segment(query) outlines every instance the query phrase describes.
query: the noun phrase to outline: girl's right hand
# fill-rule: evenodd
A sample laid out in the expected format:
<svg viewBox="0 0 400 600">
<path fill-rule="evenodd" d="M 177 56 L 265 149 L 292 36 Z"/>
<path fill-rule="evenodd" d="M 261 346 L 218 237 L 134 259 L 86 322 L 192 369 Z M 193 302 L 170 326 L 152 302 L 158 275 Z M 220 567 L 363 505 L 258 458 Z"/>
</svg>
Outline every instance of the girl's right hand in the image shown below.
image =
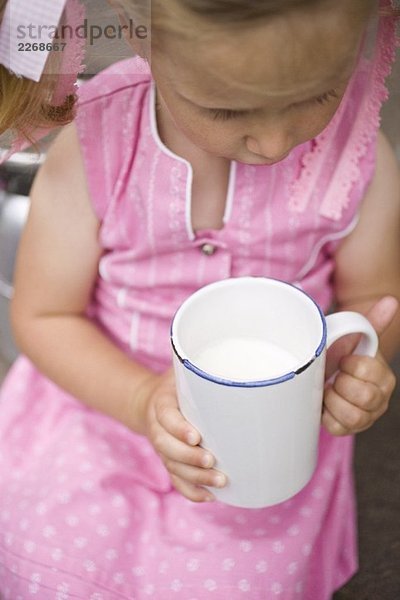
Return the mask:
<svg viewBox="0 0 400 600">
<path fill-rule="evenodd" d="M 178 407 L 173 369 L 162 375 L 156 375 L 152 381 L 145 411 L 145 430 L 148 438 L 160 456 L 170 475 L 174 487 L 183 495 L 190 500 L 196 502 L 202 502 L 215 500 L 214 496 L 201 486 L 218 487 L 224 487 L 227 481 L 226 476 L 213 468 L 215 459 L 210 452 L 200 447 L 201 437 L 199 433 L 183 416 Z"/>
</svg>

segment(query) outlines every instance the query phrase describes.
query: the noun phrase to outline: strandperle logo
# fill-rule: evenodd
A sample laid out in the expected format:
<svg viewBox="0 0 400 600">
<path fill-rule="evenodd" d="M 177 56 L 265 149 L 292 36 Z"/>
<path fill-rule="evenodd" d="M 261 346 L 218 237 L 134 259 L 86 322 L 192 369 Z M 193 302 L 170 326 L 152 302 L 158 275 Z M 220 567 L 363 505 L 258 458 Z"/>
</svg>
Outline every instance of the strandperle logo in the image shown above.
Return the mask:
<svg viewBox="0 0 400 600">
<path fill-rule="evenodd" d="M 143 40 L 148 38 L 148 28 L 144 25 L 137 24 L 131 19 L 125 24 L 116 25 L 112 24 L 101 25 L 89 23 L 88 19 L 85 19 L 83 23 L 75 28 L 69 25 L 62 25 L 58 27 L 51 25 L 42 24 L 38 25 L 34 24 L 22 25 L 17 25 L 17 39 L 24 42 L 47 43 L 54 41 L 66 41 L 77 38 L 87 40 L 92 47 L 96 41 L 101 39 L 116 40 L 120 40 L 124 38 L 132 39 L 136 38 Z"/>
</svg>

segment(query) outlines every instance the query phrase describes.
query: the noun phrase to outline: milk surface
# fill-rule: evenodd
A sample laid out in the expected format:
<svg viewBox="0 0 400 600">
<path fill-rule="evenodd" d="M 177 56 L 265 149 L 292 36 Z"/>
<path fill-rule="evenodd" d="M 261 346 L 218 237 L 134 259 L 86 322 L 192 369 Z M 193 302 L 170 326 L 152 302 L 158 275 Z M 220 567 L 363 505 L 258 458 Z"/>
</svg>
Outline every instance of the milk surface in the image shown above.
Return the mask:
<svg viewBox="0 0 400 600">
<path fill-rule="evenodd" d="M 198 367 L 211 375 L 231 380 L 244 381 L 264 380 L 280 376 L 301 367 L 299 358 L 290 352 L 276 344 L 258 338 L 236 337 L 229 337 L 211 343 L 199 351 L 193 358 L 192 362 Z"/>
</svg>

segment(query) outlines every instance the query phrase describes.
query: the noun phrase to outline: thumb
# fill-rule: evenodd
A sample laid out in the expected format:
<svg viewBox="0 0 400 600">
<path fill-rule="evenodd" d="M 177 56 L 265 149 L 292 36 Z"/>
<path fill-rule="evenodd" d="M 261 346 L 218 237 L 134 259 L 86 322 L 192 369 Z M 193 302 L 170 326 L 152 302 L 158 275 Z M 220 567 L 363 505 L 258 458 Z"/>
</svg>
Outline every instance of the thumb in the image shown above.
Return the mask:
<svg viewBox="0 0 400 600">
<path fill-rule="evenodd" d="M 385 296 L 372 306 L 366 314 L 366 316 L 377 333 L 379 337 L 385 332 L 393 320 L 399 307 L 399 302 L 394 296 Z"/>
<path fill-rule="evenodd" d="M 380 337 L 389 326 L 394 318 L 399 307 L 399 303 L 395 297 L 389 296 L 384 296 L 375 303 L 375 304 L 364 314 Z M 339 366 L 341 358 L 352 353 L 356 347 L 360 339 L 360 334 L 351 334 L 338 340 L 328 349 L 326 367 L 326 378 L 329 379 L 337 370 Z"/>
</svg>

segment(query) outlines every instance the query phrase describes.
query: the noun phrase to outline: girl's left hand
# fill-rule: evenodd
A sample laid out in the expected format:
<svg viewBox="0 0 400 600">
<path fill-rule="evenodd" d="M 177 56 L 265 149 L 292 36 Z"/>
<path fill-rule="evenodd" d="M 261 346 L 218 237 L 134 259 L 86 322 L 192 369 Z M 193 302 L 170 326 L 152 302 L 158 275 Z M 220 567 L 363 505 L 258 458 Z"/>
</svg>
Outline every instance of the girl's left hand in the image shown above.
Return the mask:
<svg viewBox="0 0 400 600">
<path fill-rule="evenodd" d="M 367 429 L 386 412 L 388 405 L 396 384 L 396 377 L 382 354 L 379 351 L 375 358 L 350 354 L 341 359 L 339 365 L 339 372 L 333 383 L 326 386 L 324 396 L 324 405 L 322 417 L 322 423 L 331 434 L 339 436 L 358 433 Z M 392 321 L 397 308 L 396 303 L 385 302 L 386 298 L 376 304 L 368 314 L 368 318 L 379 335 L 383 333 Z"/>
</svg>

